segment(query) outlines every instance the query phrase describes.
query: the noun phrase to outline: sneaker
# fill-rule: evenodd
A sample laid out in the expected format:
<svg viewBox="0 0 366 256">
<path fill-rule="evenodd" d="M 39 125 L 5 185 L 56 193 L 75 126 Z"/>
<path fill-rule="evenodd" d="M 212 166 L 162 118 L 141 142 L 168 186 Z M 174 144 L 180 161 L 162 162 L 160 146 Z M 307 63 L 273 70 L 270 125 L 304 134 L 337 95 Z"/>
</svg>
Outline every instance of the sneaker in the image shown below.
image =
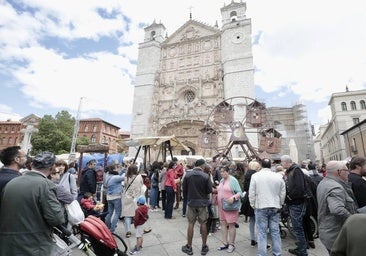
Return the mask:
<svg viewBox="0 0 366 256">
<path fill-rule="evenodd" d="M 227 249 L 228 249 L 229 245 L 230 244 L 223 244 L 223 245 L 217 248 L 217 250 L 221 251 Z"/>
<path fill-rule="evenodd" d="M 206 255 L 209 250 L 208 246 L 207 245 L 203 245 L 201 251 L 201 255 Z"/>
<path fill-rule="evenodd" d="M 291 255 L 292 254 L 300 256 L 301 255 L 297 248 L 293 249 L 289 249 L 288 251 Z"/>
<path fill-rule="evenodd" d="M 251 240 L 251 247 L 255 247 L 257 244 L 258 243 L 254 240 Z"/>
<path fill-rule="evenodd" d="M 129 230 L 126 234 L 126 238 L 132 237 L 131 236 L 131 232 Z"/>
<path fill-rule="evenodd" d="M 182 252 L 183 252 L 189 255 L 193 255 L 193 251 L 191 246 L 185 245 L 186 246 L 182 246 Z"/>
<path fill-rule="evenodd" d="M 227 248 L 226 252 L 231 253 L 235 250 L 235 246 L 230 244 L 228 247 L 228 250 Z"/>
<path fill-rule="evenodd" d="M 143 231 L 144 234 L 150 233 L 152 230 L 152 228 L 145 228 Z"/>
<path fill-rule="evenodd" d="M 139 251 L 135 246 L 134 249 L 129 252 L 131 256 L 132 255 L 135 255 L 141 253 L 140 249 Z"/>
<path fill-rule="evenodd" d="M 315 249 L 315 245 L 314 241 L 308 241 L 308 247 L 309 247 L 313 249 Z"/>
</svg>

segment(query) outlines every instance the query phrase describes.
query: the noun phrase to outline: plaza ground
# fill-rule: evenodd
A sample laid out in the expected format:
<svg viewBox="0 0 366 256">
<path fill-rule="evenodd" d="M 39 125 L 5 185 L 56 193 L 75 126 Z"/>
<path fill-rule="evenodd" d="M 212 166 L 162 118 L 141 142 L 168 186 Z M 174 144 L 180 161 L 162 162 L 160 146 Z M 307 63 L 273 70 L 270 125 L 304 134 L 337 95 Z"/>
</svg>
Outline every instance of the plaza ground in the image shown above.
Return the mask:
<svg viewBox="0 0 366 256">
<path fill-rule="evenodd" d="M 162 211 L 154 212 L 149 211 L 150 218 L 146 226 L 152 227 L 152 232 L 144 235 L 143 249 L 140 255 L 165 256 L 187 255 L 181 251 L 181 247 L 186 243 L 187 219 L 181 216 L 181 208 L 174 210 L 173 215 L 176 219 L 169 220 L 165 219 Z M 256 247 L 252 248 L 250 245 L 249 224 L 244 222 L 244 216 L 239 216 L 239 228 L 237 229 L 235 247 L 236 245 L 236 250 L 230 254 L 225 251 L 217 251 L 217 247 L 221 245 L 221 231 L 219 230 L 208 237 L 208 245 L 210 250 L 207 255 L 217 256 L 221 255 L 246 256 L 255 256 L 257 252 Z M 129 248 L 129 251 L 135 245 L 136 239 L 134 236 L 134 231 L 132 228 L 132 236 L 129 238 L 125 238 L 124 233 L 124 226 L 122 221 L 119 221 L 116 231 L 117 234 L 122 236 Z M 316 249 L 308 249 L 308 254 L 312 256 L 329 256 L 328 252 L 318 238 L 315 241 Z M 289 248 L 295 248 L 294 239 L 290 236 L 288 231 L 284 228 L 287 233 L 287 237 L 282 240 L 282 255 L 286 256 L 293 255 L 287 252 Z M 193 242 L 193 249 L 194 255 L 200 255 L 201 245 L 201 240 L 198 222 L 195 227 Z M 73 249 L 73 255 L 79 256 L 84 255 L 79 249 Z M 123 250 L 123 247 L 119 242 L 119 248 Z M 271 250 L 268 250 L 268 255 L 271 255 Z"/>
</svg>

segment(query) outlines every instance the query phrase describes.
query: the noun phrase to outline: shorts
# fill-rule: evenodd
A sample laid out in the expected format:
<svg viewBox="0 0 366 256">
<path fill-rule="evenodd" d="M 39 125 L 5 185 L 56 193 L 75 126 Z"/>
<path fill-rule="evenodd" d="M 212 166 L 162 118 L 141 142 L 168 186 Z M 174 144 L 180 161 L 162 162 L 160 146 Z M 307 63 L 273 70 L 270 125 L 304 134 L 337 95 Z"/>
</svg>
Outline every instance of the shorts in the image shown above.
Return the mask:
<svg viewBox="0 0 366 256">
<path fill-rule="evenodd" d="M 144 233 L 144 229 L 143 225 L 139 225 L 135 227 L 135 234 L 136 238 L 142 237 L 142 236 Z"/>
<path fill-rule="evenodd" d="M 199 223 L 202 224 L 207 222 L 208 216 L 207 206 L 201 207 L 194 207 L 188 206 L 187 216 L 188 222 L 194 224 L 197 219 Z"/>
</svg>

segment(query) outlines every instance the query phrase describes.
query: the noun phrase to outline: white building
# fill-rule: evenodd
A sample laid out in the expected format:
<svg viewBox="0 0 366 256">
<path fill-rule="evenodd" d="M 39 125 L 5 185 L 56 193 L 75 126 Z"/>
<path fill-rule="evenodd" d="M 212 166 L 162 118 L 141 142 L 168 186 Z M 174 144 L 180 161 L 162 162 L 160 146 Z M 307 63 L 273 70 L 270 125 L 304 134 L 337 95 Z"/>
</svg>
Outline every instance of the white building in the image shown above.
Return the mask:
<svg viewBox="0 0 366 256">
<path fill-rule="evenodd" d="M 321 145 L 320 148 L 323 156 L 318 156 L 324 164 L 330 160 L 343 160 L 348 157 L 346 150 L 344 139 L 340 134 L 366 118 L 366 90 L 349 91 L 347 87 L 345 92 L 338 92 L 332 94 L 328 104 L 331 110 L 331 117 L 329 122 L 319 136 Z"/>
</svg>

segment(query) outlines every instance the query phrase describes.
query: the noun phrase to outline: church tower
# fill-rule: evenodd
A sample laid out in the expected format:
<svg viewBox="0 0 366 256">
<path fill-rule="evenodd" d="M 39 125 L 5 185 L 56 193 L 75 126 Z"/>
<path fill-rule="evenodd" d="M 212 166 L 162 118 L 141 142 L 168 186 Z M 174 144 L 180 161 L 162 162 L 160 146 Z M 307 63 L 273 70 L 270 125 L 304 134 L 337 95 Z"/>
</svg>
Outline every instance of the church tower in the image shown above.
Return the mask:
<svg viewBox="0 0 366 256">
<path fill-rule="evenodd" d="M 255 98 L 254 78 L 253 59 L 251 37 L 251 20 L 246 18 L 246 3 L 232 1 L 230 4 L 221 8 L 222 20 L 221 49 L 223 70 L 223 74 L 225 98 L 228 98 L 236 96 L 244 96 L 252 98 Z"/>
<path fill-rule="evenodd" d="M 133 111 L 131 131 L 131 137 L 140 137 L 149 135 L 152 136 L 151 125 L 151 110 L 153 90 L 157 74 L 160 66 L 161 44 L 165 38 L 165 26 L 160 23 L 158 24 L 154 21 L 151 25 L 145 28 L 144 42 L 139 44 L 138 55 L 138 59 L 134 92 Z"/>
</svg>

